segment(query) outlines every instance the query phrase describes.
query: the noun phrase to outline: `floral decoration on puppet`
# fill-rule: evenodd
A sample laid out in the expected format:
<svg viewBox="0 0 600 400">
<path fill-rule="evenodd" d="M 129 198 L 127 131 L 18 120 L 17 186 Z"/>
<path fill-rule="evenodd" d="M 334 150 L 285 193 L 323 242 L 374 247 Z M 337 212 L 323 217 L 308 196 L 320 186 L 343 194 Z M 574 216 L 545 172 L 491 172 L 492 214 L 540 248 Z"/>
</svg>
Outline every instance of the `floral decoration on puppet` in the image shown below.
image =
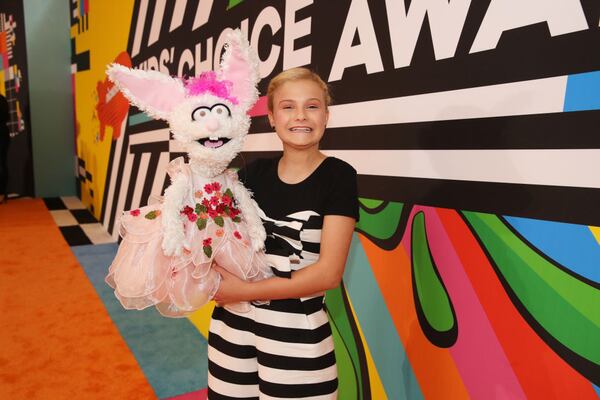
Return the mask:
<svg viewBox="0 0 600 400">
<path fill-rule="evenodd" d="M 219 70 L 206 72 L 195 78 L 185 80 L 153 71 L 134 70 L 117 64 L 110 65 L 106 73 L 132 104 L 155 118 L 167 121 L 174 138 L 188 154 L 189 164 L 181 157 L 172 161 L 167 171 L 172 180 L 161 203 L 123 213 L 120 226 L 122 241 L 105 281 L 115 289 L 115 294 L 126 309 L 141 309 L 155 305 L 163 315 L 171 317 L 185 316 L 198 309 L 214 296 L 220 283 L 220 276 L 211 266 L 214 261 L 242 279 L 251 280 L 263 279 L 272 275 L 262 252 L 266 235 L 258 213 L 258 207 L 233 171 L 226 168 L 241 150 L 250 125 L 248 111 L 258 98 L 258 59 L 239 30 L 228 32 L 226 49 Z M 246 302 L 232 307 L 239 311 L 249 310 Z"/>
</svg>

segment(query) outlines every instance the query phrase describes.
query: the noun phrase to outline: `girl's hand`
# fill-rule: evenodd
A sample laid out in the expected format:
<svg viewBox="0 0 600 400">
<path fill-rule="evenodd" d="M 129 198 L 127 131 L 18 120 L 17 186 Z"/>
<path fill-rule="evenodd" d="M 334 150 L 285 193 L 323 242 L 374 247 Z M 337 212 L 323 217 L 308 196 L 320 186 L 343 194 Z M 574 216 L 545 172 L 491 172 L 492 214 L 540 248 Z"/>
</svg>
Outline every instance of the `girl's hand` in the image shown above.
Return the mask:
<svg viewBox="0 0 600 400">
<path fill-rule="evenodd" d="M 244 297 L 245 290 L 249 284 L 215 263 L 211 266 L 221 275 L 221 282 L 218 290 L 214 297 L 214 299 L 218 304 L 223 305 L 225 304 L 249 300 Z"/>
</svg>

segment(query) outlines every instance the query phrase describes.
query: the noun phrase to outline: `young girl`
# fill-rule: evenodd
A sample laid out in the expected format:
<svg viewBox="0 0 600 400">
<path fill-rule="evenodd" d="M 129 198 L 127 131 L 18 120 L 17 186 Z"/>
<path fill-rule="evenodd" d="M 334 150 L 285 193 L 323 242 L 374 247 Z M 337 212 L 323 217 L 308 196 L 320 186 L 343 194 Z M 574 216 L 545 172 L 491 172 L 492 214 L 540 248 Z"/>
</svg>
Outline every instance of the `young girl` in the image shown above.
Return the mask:
<svg viewBox="0 0 600 400">
<path fill-rule="evenodd" d="M 219 306 L 214 309 L 209 332 L 209 399 L 254 398 L 290 398 L 335 399 L 337 392 L 337 371 L 330 325 L 323 304 L 325 291 L 337 287 L 342 277 L 355 223 L 358 218 L 358 206 L 355 170 L 345 162 L 319 152 L 319 143 L 324 133 L 328 119 L 330 98 L 327 86 L 316 74 L 306 68 L 295 68 L 281 73 L 271 80 L 268 89 L 269 120 L 283 144 L 283 155 L 275 159 L 262 159 L 250 164 L 238 174 L 257 202 L 268 236 L 265 243 L 268 260 L 276 277 L 250 284 L 221 269 L 217 269 L 223 278 L 215 299 L 219 305 L 240 301 L 271 300 L 268 305 L 252 306 L 249 313 L 235 313 Z"/>
</svg>

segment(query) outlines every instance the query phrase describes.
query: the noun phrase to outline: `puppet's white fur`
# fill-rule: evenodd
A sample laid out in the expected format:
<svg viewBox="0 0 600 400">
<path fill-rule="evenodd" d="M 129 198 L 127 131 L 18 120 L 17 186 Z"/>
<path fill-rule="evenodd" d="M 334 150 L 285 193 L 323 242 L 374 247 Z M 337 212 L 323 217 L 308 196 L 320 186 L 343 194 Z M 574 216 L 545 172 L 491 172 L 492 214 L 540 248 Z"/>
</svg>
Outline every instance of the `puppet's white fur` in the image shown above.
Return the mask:
<svg viewBox="0 0 600 400">
<path fill-rule="evenodd" d="M 246 113 L 259 96 L 256 86 L 259 79 L 258 70 L 258 59 L 239 30 L 229 32 L 227 40 L 228 44 L 217 75 L 222 80 L 229 80 L 233 82 L 232 94 L 238 101 L 238 105 L 207 92 L 200 95 L 186 95 L 184 85 L 181 79 L 171 77 L 155 71 L 134 70 L 115 64 L 109 66 L 107 73 L 109 77 L 119 88 L 131 103 L 154 118 L 166 120 L 173 134 L 174 139 L 181 143 L 189 156 L 189 163 L 193 174 L 210 179 L 227 172 L 227 166 L 242 149 L 250 124 L 250 118 Z M 187 245 L 180 213 L 191 184 L 186 176 L 180 174 L 175 177 L 165 193 L 162 211 L 162 220 L 164 236 L 162 246 L 165 254 L 179 256 Z M 236 180 L 232 189 L 250 236 L 252 248 L 258 252 L 263 246 L 266 235 L 257 211 L 258 207 L 244 186 Z M 157 90 L 166 90 L 165 96 L 175 96 L 177 103 L 175 107 L 169 108 L 172 102 L 162 102 L 154 96 L 151 104 L 138 96 L 124 81 L 122 77 L 149 85 L 156 85 Z M 211 115 L 213 128 L 209 129 L 204 120 L 193 120 L 191 116 L 194 110 L 203 106 L 210 107 L 218 103 L 226 105 L 231 112 L 231 118 L 224 115 Z M 229 138 L 229 142 L 218 148 L 207 148 L 197 140 L 210 137 Z"/>
</svg>

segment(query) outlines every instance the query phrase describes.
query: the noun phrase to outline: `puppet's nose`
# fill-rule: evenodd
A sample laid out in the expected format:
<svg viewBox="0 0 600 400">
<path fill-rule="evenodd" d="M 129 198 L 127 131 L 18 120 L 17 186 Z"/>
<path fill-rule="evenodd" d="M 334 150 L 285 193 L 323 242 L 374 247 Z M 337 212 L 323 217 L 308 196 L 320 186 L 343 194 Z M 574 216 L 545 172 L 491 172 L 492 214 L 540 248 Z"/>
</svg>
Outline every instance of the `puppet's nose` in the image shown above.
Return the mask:
<svg viewBox="0 0 600 400">
<path fill-rule="evenodd" d="M 213 132 L 219 129 L 220 125 L 218 121 L 215 119 L 211 118 L 206 121 L 206 127 L 209 131 Z"/>
</svg>

